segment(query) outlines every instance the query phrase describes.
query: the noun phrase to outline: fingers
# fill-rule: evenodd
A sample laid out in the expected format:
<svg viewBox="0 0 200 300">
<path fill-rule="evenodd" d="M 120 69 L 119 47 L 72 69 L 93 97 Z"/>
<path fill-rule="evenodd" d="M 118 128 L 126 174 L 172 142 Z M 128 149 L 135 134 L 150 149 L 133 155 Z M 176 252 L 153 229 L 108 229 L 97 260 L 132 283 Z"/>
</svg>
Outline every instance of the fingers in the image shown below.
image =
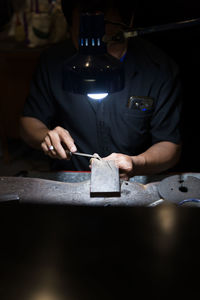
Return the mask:
<svg viewBox="0 0 200 300">
<path fill-rule="evenodd" d="M 131 157 L 131 156 L 126 155 L 119 153 L 112 153 L 112 154 L 102 159 L 105 160 L 114 160 L 115 162 L 116 167 L 119 168 L 120 178 L 123 180 L 130 180 L 128 179 L 132 176 L 133 170 L 133 161 Z"/>
<path fill-rule="evenodd" d="M 125 181 L 129 181 L 129 178 L 131 177 L 127 176 L 127 174 L 123 173 L 124 174 L 120 173 L 120 179 L 124 180 Z"/>
<path fill-rule="evenodd" d="M 97 159 L 97 160 L 102 161 L 102 159 L 99 155 L 98 153 L 94 153 L 93 155 L 94 157 L 90 159 L 89 163 L 89 167 L 91 170 L 92 166 L 93 161 Z"/>
<path fill-rule="evenodd" d="M 78 151 L 77 150 L 76 145 L 75 147 L 74 141 L 69 132 L 65 129 L 61 127 L 57 127 L 53 130 L 52 134 L 56 134 L 55 133 L 59 136 L 60 142 L 66 149 L 67 150 L 68 150 L 73 153 L 74 152 Z"/>
<path fill-rule="evenodd" d="M 57 127 L 53 130 L 50 130 L 45 137 L 43 142 L 41 143 L 41 147 L 45 154 L 46 154 L 53 158 L 64 159 L 70 159 L 71 157 L 70 152 L 74 152 L 77 151 L 74 141 L 68 131 L 61 127 Z M 69 150 L 68 152 L 65 150 Z"/>
<path fill-rule="evenodd" d="M 50 156 L 51 158 L 56 157 L 56 153 L 53 146 L 52 145 L 51 141 L 48 136 L 46 136 L 44 141 L 42 142 L 41 147 L 45 154 Z"/>
<path fill-rule="evenodd" d="M 61 139 L 62 141 L 61 137 L 56 131 L 52 130 L 53 131 L 49 131 L 47 137 L 46 135 L 45 141 L 46 141 L 50 140 L 51 144 L 54 148 L 55 149 L 50 152 L 57 154 L 56 155 L 57 157 L 61 159 L 66 159 L 67 157 L 66 153 L 62 145 L 61 144 Z"/>
<path fill-rule="evenodd" d="M 103 161 L 111 161 L 111 160 L 115 162 L 115 165 L 118 169 L 119 167 L 119 173 L 120 179 L 127 181 L 128 181 L 131 176 L 130 173 L 131 175 L 132 168 L 133 166 L 131 157 L 123 154 L 117 153 L 112 153 L 112 154 L 106 157 L 102 158 Z M 89 169 L 90 168 L 91 170 L 92 166 L 92 162 L 94 161 L 94 158 L 93 157 L 90 161 Z"/>
</svg>

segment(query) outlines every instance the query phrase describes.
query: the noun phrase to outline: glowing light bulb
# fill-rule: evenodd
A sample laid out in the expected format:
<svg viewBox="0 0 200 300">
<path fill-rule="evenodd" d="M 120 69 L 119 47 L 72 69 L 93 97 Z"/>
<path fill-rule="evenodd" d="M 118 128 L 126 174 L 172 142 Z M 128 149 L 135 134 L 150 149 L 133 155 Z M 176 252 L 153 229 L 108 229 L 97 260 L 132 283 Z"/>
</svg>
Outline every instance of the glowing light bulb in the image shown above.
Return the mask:
<svg viewBox="0 0 200 300">
<path fill-rule="evenodd" d="M 108 94 L 109 93 L 99 93 L 95 94 L 87 94 L 88 97 L 95 100 L 101 100 L 105 98 Z"/>
</svg>

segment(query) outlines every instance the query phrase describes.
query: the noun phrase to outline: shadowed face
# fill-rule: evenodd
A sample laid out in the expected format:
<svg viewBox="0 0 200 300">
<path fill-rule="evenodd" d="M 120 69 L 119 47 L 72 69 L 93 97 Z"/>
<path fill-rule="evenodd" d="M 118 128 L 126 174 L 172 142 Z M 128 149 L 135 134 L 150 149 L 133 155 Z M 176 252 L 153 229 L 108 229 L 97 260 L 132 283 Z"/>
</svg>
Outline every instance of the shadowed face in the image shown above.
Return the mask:
<svg viewBox="0 0 200 300">
<path fill-rule="evenodd" d="M 111 55 L 119 59 L 125 54 L 127 47 L 127 42 L 125 42 L 121 43 L 121 42 L 112 41 L 107 43 L 107 52 Z M 78 49 L 79 30 L 80 18 L 80 13 L 78 9 L 74 9 L 72 17 L 72 25 L 70 29 L 71 33 L 71 37 L 75 47 Z M 112 24 L 106 23 L 105 28 L 105 32 L 108 37 L 116 34 L 121 30 L 121 26 L 119 25 Z M 121 18 L 118 12 L 113 10 L 110 10 L 105 13 L 105 19 L 114 22 L 122 22 Z"/>
</svg>

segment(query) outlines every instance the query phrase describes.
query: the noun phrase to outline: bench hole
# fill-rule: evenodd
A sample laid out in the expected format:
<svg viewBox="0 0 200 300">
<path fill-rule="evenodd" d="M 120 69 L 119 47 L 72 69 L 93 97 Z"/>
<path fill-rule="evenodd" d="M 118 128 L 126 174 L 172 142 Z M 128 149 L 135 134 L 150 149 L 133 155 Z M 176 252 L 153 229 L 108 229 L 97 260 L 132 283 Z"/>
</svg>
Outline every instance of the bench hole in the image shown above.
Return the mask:
<svg viewBox="0 0 200 300">
<path fill-rule="evenodd" d="M 182 187 L 179 187 L 179 191 L 183 192 L 184 193 L 188 192 L 188 188 L 184 186 L 180 186 Z"/>
</svg>

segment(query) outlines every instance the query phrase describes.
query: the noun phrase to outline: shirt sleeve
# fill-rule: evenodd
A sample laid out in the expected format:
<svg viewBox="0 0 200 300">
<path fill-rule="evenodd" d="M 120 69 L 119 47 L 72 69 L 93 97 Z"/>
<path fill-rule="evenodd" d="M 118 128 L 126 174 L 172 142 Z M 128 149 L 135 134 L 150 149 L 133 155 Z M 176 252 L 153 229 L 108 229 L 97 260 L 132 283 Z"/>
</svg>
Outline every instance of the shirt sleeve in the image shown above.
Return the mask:
<svg viewBox="0 0 200 300">
<path fill-rule="evenodd" d="M 160 85 L 160 89 L 157 100 L 155 106 L 153 116 L 151 121 L 151 125 L 152 143 L 153 144 L 163 141 L 169 141 L 177 144 L 181 144 L 181 133 L 180 122 L 181 118 L 182 96 L 182 92 L 181 81 L 179 76 L 178 67 L 177 70 L 170 78 Z"/>
<path fill-rule="evenodd" d="M 38 65 L 32 79 L 29 94 L 25 102 L 22 114 L 23 116 L 32 117 L 38 119 L 44 123 L 48 127 L 50 126 L 54 116 L 55 110 L 55 103 L 49 82 L 49 69 L 48 61 L 44 54 L 42 54 L 39 61 Z"/>
</svg>

